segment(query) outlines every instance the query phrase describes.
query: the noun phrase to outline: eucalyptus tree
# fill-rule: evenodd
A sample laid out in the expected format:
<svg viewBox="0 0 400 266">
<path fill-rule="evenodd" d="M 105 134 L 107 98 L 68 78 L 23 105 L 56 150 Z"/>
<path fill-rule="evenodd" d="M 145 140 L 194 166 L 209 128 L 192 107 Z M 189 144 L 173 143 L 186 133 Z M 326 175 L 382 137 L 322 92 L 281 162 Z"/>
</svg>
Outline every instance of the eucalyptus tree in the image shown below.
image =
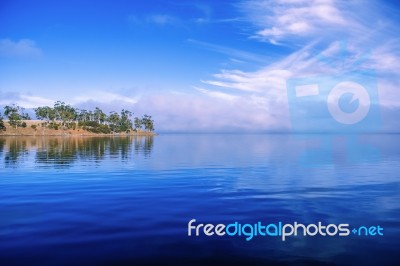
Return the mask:
<svg viewBox="0 0 400 266">
<path fill-rule="evenodd" d="M 95 119 L 94 113 L 91 109 L 88 113 L 89 121 L 94 121 Z"/>
<path fill-rule="evenodd" d="M 142 123 L 146 131 L 147 129 L 149 132 L 154 131 L 154 121 L 151 119 L 152 117 L 145 114 L 142 118 Z"/>
<path fill-rule="evenodd" d="M 117 113 L 116 112 L 112 111 L 108 117 L 108 120 L 109 126 L 112 132 L 117 132 L 121 131 L 119 129 L 120 115 Z"/>
<path fill-rule="evenodd" d="M 142 125 L 142 120 L 140 118 L 136 117 L 134 119 L 134 126 L 136 130 L 141 129 L 141 128 L 143 124 Z"/>
<path fill-rule="evenodd" d="M 77 114 L 77 118 L 78 122 L 84 123 L 90 120 L 89 114 L 87 110 L 83 109 L 81 111 L 80 109 L 78 116 Z"/>
<path fill-rule="evenodd" d="M 6 131 L 6 127 L 3 120 L 3 117 L 0 112 L 0 131 Z"/>
<path fill-rule="evenodd" d="M 34 109 L 36 117 L 41 120 L 46 120 L 47 123 L 54 122 L 54 121 L 56 118 L 56 113 L 55 109 L 48 106 L 43 106 L 45 107 L 39 107 Z"/>
<path fill-rule="evenodd" d="M 17 105 L 13 104 L 14 105 L 8 105 L 4 107 L 4 115 L 7 116 L 8 120 L 9 120 L 9 124 L 13 127 L 17 128 L 22 126 L 22 127 L 26 126 L 26 123 L 22 120 L 30 120 L 30 118 L 28 114 L 26 113 L 24 113 L 24 108 L 21 107 Z"/>
<path fill-rule="evenodd" d="M 94 120 L 98 122 L 100 124 L 104 124 L 106 122 L 107 118 L 107 116 L 100 108 L 96 107 L 93 114 L 94 118 Z"/>
<path fill-rule="evenodd" d="M 37 119 L 42 120 L 47 120 L 47 116 L 46 107 L 38 107 L 34 109 L 35 113 Z"/>
<path fill-rule="evenodd" d="M 74 121 L 76 120 L 77 114 L 76 110 L 70 105 L 66 104 L 63 102 L 57 101 L 54 106 L 54 107 L 56 114 L 57 119 L 61 121 L 63 126 L 69 126 L 73 120 Z"/>
<path fill-rule="evenodd" d="M 133 113 L 130 111 L 124 109 L 121 111 L 121 115 L 119 123 L 119 131 L 126 131 L 132 129 L 132 121 L 130 119 Z"/>
</svg>

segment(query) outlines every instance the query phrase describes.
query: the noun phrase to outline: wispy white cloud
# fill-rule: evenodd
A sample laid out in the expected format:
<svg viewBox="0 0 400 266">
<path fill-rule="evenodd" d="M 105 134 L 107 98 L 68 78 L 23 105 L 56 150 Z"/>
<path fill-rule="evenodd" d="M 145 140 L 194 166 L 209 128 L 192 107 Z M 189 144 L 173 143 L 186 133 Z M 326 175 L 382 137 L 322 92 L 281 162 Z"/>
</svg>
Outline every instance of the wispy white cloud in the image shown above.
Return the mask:
<svg viewBox="0 0 400 266">
<path fill-rule="evenodd" d="M 208 90 L 203 88 L 195 87 L 194 87 L 196 90 L 211 97 L 220 99 L 228 101 L 234 101 L 238 99 L 239 99 L 239 97 L 231 94 L 218 91 Z"/>
<path fill-rule="evenodd" d="M 177 17 L 167 14 L 152 14 L 145 16 L 129 15 L 127 21 L 131 24 L 136 25 L 134 24 L 148 23 L 158 25 L 160 26 L 169 25 L 177 26 L 182 24 L 180 19 Z"/>
<path fill-rule="evenodd" d="M 373 56 L 364 60 L 360 59 L 359 51 L 350 52 L 354 49 L 351 46 L 348 53 L 344 59 L 340 48 L 338 48 L 339 43 L 333 43 L 316 54 L 312 45 L 311 45 L 284 57 L 257 71 L 225 70 L 213 75 L 213 79 L 202 82 L 208 86 L 206 94 L 211 96 L 212 91 L 219 91 L 220 88 L 231 90 L 237 90 L 241 92 L 235 101 L 242 102 L 252 102 L 254 106 L 253 110 L 257 115 L 266 112 L 273 117 L 279 117 L 283 126 L 288 122 L 288 107 L 286 83 L 289 78 L 324 76 L 336 75 L 342 72 L 351 71 L 357 72 L 358 69 L 364 69 L 369 67 L 375 60 Z M 384 74 L 378 75 L 378 85 L 379 101 L 382 108 L 393 108 L 398 109 L 400 106 L 399 78 L 398 74 L 386 74 L 389 73 L 383 70 L 388 66 L 384 64 L 380 67 L 376 64 L 376 70 Z M 319 60 L 318 55 L 322 53 L 327 56 L 328 61 Z M 323 95 L 316 97 L 314 101 L 319 101 Z M 360 66 L 356 64 L 358 58 L 361 62 Z M 387 63 L 396 64 L 392 60 Z"/>
<path fill-rule="evenodd" d="M 230 58 L 230 61 L 234 63 L 240 63 L 238 64 L 246 63 L 244 61 L 234 58 Z"/>
<path fill-rule="evenodd" d="M 370 43 L 375 41 L 372 38 L 379 36 L 383 36 L 397 32 L 397 28 L 386 14 L 389 12 L 394 14 L 398 14 L 398 10 L 394 10 L 383 1 L 370 1 L 366 2 L 354 1 L 312 0 L 244 0 L 237 5 L 240 10 L 243 14 L 244 20 L 251 23 L 253 30 L 252 37 L 256 39 L 269 42 L 273 44 L 284 44 L 292 47 L 301 46 L 311 40 L 325 40 L 331 42 L 340 38 L 356 38 Z"/>
<path fill-rule="evenodd" d="M 397 110 L 400 106 L 400 92 L 398 91 L 400 75 L 397 71 L 400 67 L 400 54 L 397 48 L 400 44 L 400 36 L 391 21 L 386 19 L 381 12 L 381 8 L 375 4 L 356 2 L 335 2 L 327 0 L 315 1 L 279 0 L 275 1 L 245 1 L 239 7 L 246 16 L 248 21 L 254 25 L 254 31 L 251 37 L 261 41 L 268 41 L 273 44 L 284 43 L 292 52 L 274 60 L 264 60 L 264 65 L 257 71 L 244 71 L 240 69 L 223 69 L 208 79 L 202 81 L 207 91 L 206 95 L 212 96 L 212 91 L 231 90 L 239 92 L 237 102 L 252 102 L 254 115 L 259 116 L 266 113 L 270 116 L 263 122 L 279 121 L 285 126 L 288 122 L 288 104 L 286 90 L 286 81 L 291 78 L 319 76 L 334 76 L 343 73 L 362 71 L 369 68 L 377 72 L 379 99 L 382 110 Z M 271 123 L 278 128 L 278 123 Z M 314 100 L 320 101 L 320 97 Z"/>
<path fill-rule="evenodd" d="M 53 105 L 55 101 L 52 99 L 50 99 L 42 97 L 27 95 L 20 95 L 21 99 L 16 103 L 18 104 L 25 108 L 35 108 L 39 106 L 51 106 Z"/>
<path fill-rule="evenodd" d="M 259 39 L 268 41 L 272 43 L 277 43 L 288 36 L 300 36 L 302 37 L 314 34 L 317 32 L 328 32 L 332 30 L 336 27 L 348 26 L 353 23 L 339 8 L 337 1 L 324 0 L 298 1 L 289 1 L 285 0 L 277 1 L 257 1 L 251 0 L 243 2 L 239 5 L 241 9 L 245 14 L 247 18 L 259 28 L 254 36 Z"/>
<path fill-rule="evenodd" d="M 138 101 L 138 97 L 130 97 L 122 95 L 116 93 L 112 93 L 103 91 L 96 91 L 96 93 L 85 95 L 81 95 L 77 96 L 72 99 L 72 104 L 78 105 L 87 102 L 95 102 L 101 104 L 116 103 L 133 105 L 137 103 Z"/>
<path fill-rule="evenodd" d="M 214 80 L 201 81 L 206 84 L 231 89 L 235 89 L 243 91 L 252 92 L 257 92 L 274 91 L 270 88 L 275 88 L 277 84 L 281 83 L 282 78 L 287 78 L 291 74 L 286 70 L 274 70 L 267 68 L 269 69 L 264 69 L 254 72 L 246 72 L 238 70 L 222 70 L 220 73 L 214 74 Z"/>
<path fill-rule="evenodd" d="M 200 41 L 192 39 L 189 39 L 186 41 L 197 46 L 201 48 L 216 52 L 227 55 L 231 57 L 238 58 L 247 61 L 255 62 L 260 63 L 264 63 L 270 61 L 271 59 L 264 55 L 262 55 L 246 51 L 225 46 L 215 44 L 207 42 Z"/>
<path fill-rule="evenodd" d="M 24 108 L 35 108 L 39 106 L 51 106 L 53 105 L 55 101 L 51 99 L 43 97 L 29 95 L 25 94 L 9 93 L 3 96 L 5 96 L 6 97 L 1 97 L 0 101 L 0 105 L 4 106 L 5 105 L 17 104 L 18 105 Z"/>
<path fill-rule="evenodd" d="M 42 50 L 37 47 L 35 42 L 33 40 L 27 39 L 22 39 L 18 41 L 14 41 L 9 39 L 0 39 L 0 56 L 7 57 L 24 57 L 33 58 L 40 57 L 42 54 Z"/>
<path fill-rule="evenodd" d="M 178 23 L 179 21 L 177 18 L 166 14 L 156 14 L 147 17 L 147 22 L 156 23 L 154 24 L 163 25 L 171 24 L 173 25 Z"/>
</svg>

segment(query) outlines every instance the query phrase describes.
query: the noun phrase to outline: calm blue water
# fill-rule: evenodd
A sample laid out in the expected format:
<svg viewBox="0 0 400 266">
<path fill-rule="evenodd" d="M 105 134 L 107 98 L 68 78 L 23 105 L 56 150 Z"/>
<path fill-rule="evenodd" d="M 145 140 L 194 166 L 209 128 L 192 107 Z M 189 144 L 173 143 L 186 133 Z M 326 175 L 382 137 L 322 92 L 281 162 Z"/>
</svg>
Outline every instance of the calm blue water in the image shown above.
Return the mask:
<svg viewBox="0 0 400 266">
<path fill-rule="evenodd" d="M 227 265 L 400 265 L 400 135 L 376 135 L 354 136 L 290 135 L 166 134 L 154 137 L 72 138 L 1 137 L 0 145 L 0 265 Z M 278 237 L 255 237 L 250 241 L 238 236 L 189 237 L 187 231 L 188 222 L 194 218 L 199 223 L 272 223 L 330 223 L 348 223 L 352 226 L 380 226 L 384 228 L 384 236 L 312 237 L 308 236 L 288 237 L 285 242 Z"/>
</svg>

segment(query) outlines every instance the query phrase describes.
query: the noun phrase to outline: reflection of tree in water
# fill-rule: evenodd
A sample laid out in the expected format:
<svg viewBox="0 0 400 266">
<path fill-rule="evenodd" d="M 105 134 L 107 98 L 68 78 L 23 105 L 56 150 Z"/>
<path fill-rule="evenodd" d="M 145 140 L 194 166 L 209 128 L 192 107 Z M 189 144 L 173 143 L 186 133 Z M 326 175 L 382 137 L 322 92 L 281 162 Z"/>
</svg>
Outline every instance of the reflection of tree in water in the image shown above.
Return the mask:
<svg viewBox="0 0 400 266">
<path fill-rule="evenodd" d="M 144 142 L 144 148 L 143 150 L 145 155 L 150 155 L 151 151 L 153 147 L 153 136 L 146 136 Z"/>
<path fill-rule="evenodd" d="M 49 139 L 42 143 L 42 147 L 38 148 L 36 155 L 36 162 L 56 165 L 61 166 L 68 166 L 76 160 L 76 148 L 75 144 L 72 140 L 67 138 L 65 140 L 64 138 L 60 139 L 56 138 L 57 139 Z"/>
<path fill-rule="evenodd" d="M 43 143 L 41 147 L 38 147 L 38 150 L 36 154 L 36 161 L 40 163 L 51 164 L 62 166 L 68 166 L 78 159 L 81 160 L 94 161 L 99 163 L 104 160 L 107 154 L 112 157 L 126 160 L 130 159 L 132 146 L 134 145 L 136 151 L 143 151 L 143 155 L 149 155 L 153 146 L 153 137 L 91 137 L 89 138 L 73 138 L 53 139 L 49 139 Z"/>
<path fill-rule="evenodd" d="M 27 143 L 26 139 L 22 139 L 22 140 L 16 137 L 9 140 L 8 150 L 5 154 L 4 161 L 6 166 L 15 166 L 20 162 L 22 161 L 24 157 L 28 154 Z"/>
<path fill-rule="evenodd" d="M 3 138 L 0 138 L 0 154 L 2 154 L 3 153 L 6 142 L 7 141 Z"/>
<path fill-rule="evenodd" d="M 35 161 L 40 164 L 53 165 L 57 167 L 66 167 L 71 166 L 76 160 L 87 161 L 91 161 L 100 162 L 110 157 L 125 160 L 132 159 L 132 151 L 134 148 L 135 153 L 148 156 L 153 148 L 153 137 L 99 137 L 77 138 L 47 137 L 38 138 L 32 137 L 17 137 L 13 138 L 0 138 L 0 157 L 4 153 L 4 161 L 6 165 L 15 165 L 23 160 L 24 156 L 34 151 Z"/>
<path fill-rule="evenodd" d="M 88 159 L 93 160 L 97 162 L 103 160 L 107 150 L 107 140 L 109 140 L 109 138 L 99 138 L 95 137 L 97 138 L 89 138 L 79 139 L 77 146 L 78 152 L 79 157 L 82 159 Z"/>
<path fill-rule="evenodd" d="M 135 151 L 137 154 L 141 152 L 146 156 L 150 155 L 151 151 L 153 147 L 153 136 L 148 136 L 144 137 L 134 138 L 134 145 Z"/>
<path fill-rule="evenodd" d="M 129 152 L 131 147 L 131 143 L 132 139 L 129 137 L 115 137 L 107 139 L 111 142 L 110 143 L 109 147 L 111 157 L 120 157 L 124 160 L 129 159 Z"/>
</svg>

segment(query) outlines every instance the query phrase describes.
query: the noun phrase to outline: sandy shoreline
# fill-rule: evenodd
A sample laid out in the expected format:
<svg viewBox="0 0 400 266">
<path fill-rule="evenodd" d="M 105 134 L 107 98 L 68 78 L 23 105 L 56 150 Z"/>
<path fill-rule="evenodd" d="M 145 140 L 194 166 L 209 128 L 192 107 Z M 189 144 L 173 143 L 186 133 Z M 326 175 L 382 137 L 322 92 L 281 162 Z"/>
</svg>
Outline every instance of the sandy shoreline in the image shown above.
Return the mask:
<svg viewBox="0 0 400 266">
<path fill-rule="evenodd" d="M 112 133 L 108 134 L 102 133 L 93 133 L 86 130 L 81 129 L 58 129 L 58 130 L 46 128 L 41 126 L 42 121 L 38 120 L 26 120 L 27 128 L 20 128 L 22 127 L 16 129 L 11 127 L 8 123 L 8 121 L 4 121 L 6 126 L 6 131 L 0 131 L 0 136 L 36 136 L 40 137 L 45 136 L 80 137 L 78 136 L 87 137 L 103 136 L 106 137 L 129 136 L 153 136 L 158 135 L 155 133 L 141 130 L 137 131 L 132 131 L 129 133 Z M 32 124 L 36 126 L 36 128 L 32 128 Z"/>
<path fill-rule="evenodd" d="M 142 133 L 134 134 L 87 134 L 39 134 L 6 134 L 0 133 L 0 137 L 19 136 L 25 136 L 44 137 L 98 137 L 116 137 L 135 136 L 154 136 L 159 135 L 154 133 L 146 134 Z"/>
</svg>

